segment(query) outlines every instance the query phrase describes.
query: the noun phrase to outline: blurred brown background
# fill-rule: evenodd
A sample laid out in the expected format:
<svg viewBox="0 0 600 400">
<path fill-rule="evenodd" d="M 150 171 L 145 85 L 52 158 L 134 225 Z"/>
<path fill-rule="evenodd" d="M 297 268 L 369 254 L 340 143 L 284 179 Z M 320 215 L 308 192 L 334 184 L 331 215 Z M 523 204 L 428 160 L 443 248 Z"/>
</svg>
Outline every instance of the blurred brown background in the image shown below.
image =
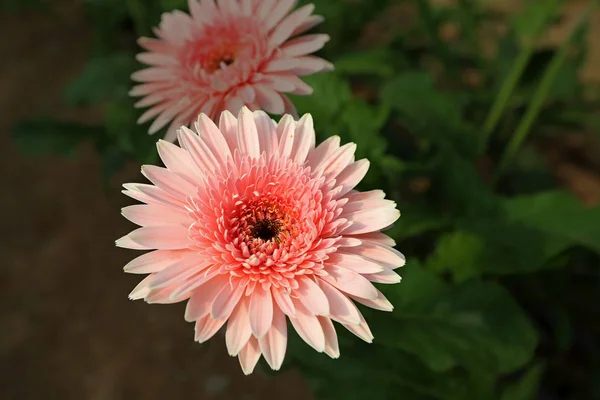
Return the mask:
<svg viewBox="0 0 600 400">
<path fill-rule="evenodd" d="M 121 269 L 132 256 L 132 252 L 115 248 L 113 241 L 133 227 L 119 215 L 119 209 L 130 202 L 120 191 L 120 183 L 141 180 L 138 165 L 131 165 L 106 187 L 98 185 L 100 178 L 99 159 L 90 148 L 82 148 L 70 162 L 55 157 L 23 158 L 10 140 L 9 125 L 25 116 L 50 114 L 87 121 L 100 121 L 99 110 L 70 110 L 61 105 L 61 89 L 79 70 L 89 54 L 91 38 L 78 1 L 56 0 L 53 17 L 30 11 L 0 16 L 0 132 L 3 140 L 0 149 L 0 255 L 0 399 L 153 399 L 190 397 L 197 399 L 311 399 L 308 387 L 296 373 L 283 373 L 272 379 L 257 373 L 250 377 L 243 377 L 236 359 L 227 356 L 223 337 L 217 337 L 202 346 L 193 342 L 193 325 L 183 321 L 184 304 L 161 306 L 128 301 L 127 296 L 140 277 L 124 274 Z M 547 151 L 557 175 L 582 199 L 590 203 L 600 201 L 600 180 L 598 171 L 586 170 L 571 162 L 563 149 L 573 147 L 586 148 L 586 139 L 573 132 Z M 582 74 L 584 79 L 600 79 L 600 22 L 600 13 L 592 24 L 590 61 Z M 585 2 L 572 0 L 568 5 L 564 22 L 547 37 L 547 43 L 558 43 Z M 511 13 L 520 1 L 496 0 L 494 4 Z"/>
</svg>

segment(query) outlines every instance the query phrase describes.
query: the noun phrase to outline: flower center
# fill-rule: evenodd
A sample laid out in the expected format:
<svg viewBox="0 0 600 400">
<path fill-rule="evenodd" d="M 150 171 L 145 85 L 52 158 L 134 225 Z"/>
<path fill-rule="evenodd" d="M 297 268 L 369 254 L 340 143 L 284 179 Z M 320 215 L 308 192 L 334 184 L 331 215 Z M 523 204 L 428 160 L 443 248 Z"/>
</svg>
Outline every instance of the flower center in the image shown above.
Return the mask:
<svg viewBox="0 0 600 400">
<path fill-rule="evenodd" d="M 228 49 L 218 49 L 215 51 L 207 54 L 203 62 L 203 67 L 206 72 L 212 73 L 220 69 L 223 69 L 227 66 L 231 65 L 235 60 L 235 56 L 233 51 Z"/>
<path fill-rule="evenodd" d="M 275 219 L 270 219 L 266 218 L 256 222 L 253 226 L 250 233 L 253 238 L 258 238 L 267 241 L 271 240 L 277 237 L 280 232 L 281 232 L 282 224 L 279 220 Z"/>
</svg>

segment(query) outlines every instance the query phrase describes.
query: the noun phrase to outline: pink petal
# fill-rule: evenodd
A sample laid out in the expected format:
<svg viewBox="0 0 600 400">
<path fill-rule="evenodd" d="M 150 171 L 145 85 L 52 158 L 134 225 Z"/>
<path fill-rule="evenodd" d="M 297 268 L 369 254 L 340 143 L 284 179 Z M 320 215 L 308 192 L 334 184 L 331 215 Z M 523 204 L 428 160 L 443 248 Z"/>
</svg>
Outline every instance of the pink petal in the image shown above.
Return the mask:
<svg viewBox="0 0 600 400">
<path fill-rule="evenodd" d="M 247 107 L 243 107 L 238 116 L 238 139 L 239 149 L 242 155 L 246 155 L 257 159 L 260 155 L 260 151 L 259 140 L 256 123 L 255 123 L 253 114 Z"/>
<path fill-rule="evenodd" d="M 340 290 L 349 294 L 368 299 L 377 299 L 377 290 L 366 278 L 361 275 L 350 270 L 335 266 L 336 265 L 326 265 L 326 270 L 329 274 L 320 278 L 324 280 Z"/>
<path fill-rule="evenodd" d="M 337 336 L 334 326 L 332 322 L 329 318 L 323 317 L 318 317 L 320 323 L 324 333 L 325 337 L 325 345 L 324 352 L 329 356 L 334 359 L 339 358 L 340 354 Z"/>
<path fill-rule="evenodd" d="M 245 375 L 248 375 L 252 373 L 261 355 L 261 352 L 257 338 L 251 337 L 246 345 L 240 352 L 238 356 L 242 370 Z"/>
<path fill-rule="evenodd" d="M 265 290 L 261 285 L 257 285 L 252 293 L 250 302 L 249 311 L 250 326 L 253 334 L 256 338 L 260 338 L 265 335 L 271 326 L 273 318 L 273 302 L 270 290 Z"/>
<path fill-rule="evenodd" d="M 375 262 L 368 260 L 358 255 L 345 253 L 341 251 L 339 251 L 330 255 L 327 263 L 333 264 L 340 267 L 348 269 L 360 274 L 376 273 L 384 270 L 383 267 Z"/>
<path fill-rule="evenodd" d="M 360 315 L 355 305 L 350 301 L 346 295 L 342 293 L 330 284 L 322 280 L 320 286 L 322 290 L 327 297 L 330 307 L 330 318 L 341 323 L 352 324 L 360 324 Z"/>
<path fill-rule="evenodd" d="M 323 330 L 317 317 L 311 313 L 298 301 L 294 301 L 296 312 L 296 318 L 290 318 L 290 321 L 301 338 L 318 352 L 323 352 L 325 347 L 325 338 Z"/>
<path fill-rule="evenodd" d="M 292 36 L 294 36 L 304 32 L 311 29 L 315 26 L 323 22 L 325 18 L 319 15 L 311 15 L 301 24 L 293 31 Z"/>
<path fill-rule="evenodd" d="M 337 197 L 340 198 L 346 194 L 356 186 L 365 176 L 368 170 L 370 165 L 369 161 L 365 159 L 361 159 L 346 166 L 336 177 L 336 183 L 342 186 L 342 189 L 340 193 L 338 193 Z"/>
<path fill-rule="evenodd" d="M 186 306 L 184 318 L 188 322 L 193 322 L 209 314 L 214 300 L 218 293 L 222 290 L 224 286 L 228 284 L 229 277 L 226 275 L 218 275 L 207 282 L 194 292 L 191 297 Z"/>
<path fill-rule="evenodd" d="M 159 140 L 157 144 L 157 148 L 161 159 L 168 169 L 186 178 L 190 183 L 201 182 L 203 175 L 202 171 L 198 169 L 198 168 L 189 154 L 189 153 L 180 147 L 163 140 Z"/>
<path fill-rule="evenodd" d="M 219 274 L 219 268 L 214 266 L 209 266 L 205 265 L 204 267 L 199 269 L 199 272 L 184 281 L 179 283 L 177 288 L 173 291 L 172 296 L 181 296 L 185 294 L 193 291 L 205 283 L 209 281 Z"/>
<path fill-rule="evenodd" d="M 188 151 L 194 161 L 201 170 L 208 171 L 213 171 L 217 168 L 219 164 L 212 152 L 201 138 L 191 130 L 183 126 L 178 132 L 178 140 L 182 147 Z"/>
<path fill-rule="evenodd" d="M 265 359 L 269 365 L 274 370 L 279 370 L 283 362 L 285 356 L 287 345 L 287 324 L 285 314 L 277 308 L 275 308 L 273 316 L 273 323 L 266 335 L 265 335 L 259 339 L 260 348 Z"/>
<path fill-rule="evenodd" d="M 222 133 L 232 153 L 236 149 L 238 148 L 237 133 L 237 125 L 238 123 L 236 117 L 228 111 L 226 110 L 221 113 L 219 121 L 219 129 Z"/>
<path fill-rule="evenodd" d="M 177 174 L 167 169 L 151 165 L 142 166 L 142 174 L 155 185 L 161 188 L 175 197 L 180 197 L 184 198 L 189 195 L 197 192 L 197 186 L 193 185 L 188 181 Z"/>
<path fill-rule="evenodd" d="M 292 299 L 290 295 L 286 293 L 286 294 L 281 293 L 278 289 L 272 287 L 272 295 L 281 311 L 287 315 L 292 318 L 296 316 L 295 308 Z"/>
<path fill-rule="evenodd" d="M 326 316 L 330 314 L 330 309 L 328 299 L 321 288 L 310 277 L 299 277 L 297 280 L 299 287 L 294 291 L 298 298 L 310 313 L 317 315 L 321 315 Z"/>
<path fill-rule="evenodd" d="M 230 316 L 228 321 L 226 335 L 226 344 L 229 355 L 236 356 L 246 344 L 252 335 L 252 332 L 250 327 L 248 311 L 248 298 L 243 298 Z"/>
<path fill-rule="evenodd" d="M 374 338 L 362 314 L 360 314 L 361 320 L 360 324 L 356 325 L 348 325 L 344 324 L 343 326 L 351 332 L 368 343 L 371 343 Z"/>
<path fill-rule="evenodd" d="M 210 339 L 224 324 L 227 320 L 227 317 L 217 319 L 213 319 L 210 314 L 209 314 L 196 321 L 195 328 L 195 340 L 199 342 L 199 343 L 203 343 Z"/>
<path fill-rule="evenodd" d="M 229 316 L 240 299 L 243 293 L 245 288 L 239 285 L 228 284 L 221 290 L 215 298 L 212 305 L 211 314 L 213 318 L 217 319 Z"/>
<path fill-rule="evenodd" d="M 279 140 L 279 149 L 278 154 L 282 157 L 290 157 L 294 141 L 295 129 L 295 122 L 291 116 L 286 114 L 281 119 L 277 127 L 276 133 Z"/>
<path fill-rule="evenodd" d="M 310 114 L 306 114 L 297 122 L 295 131 L 296 139 L 291 154 L 291 158 L 295 161 L 299 163 L 305 162 L 306 158 L 310 151 L 314 149 L 315 145 L 315 135 L 312 116 Z"/>
<path fill-rule="evenodd" d="M 161 271 L 166 268 L 191 255 L 193 253 L 188 250 L 156 250 L 144 254 L 130 261 L 124 268 L 125 272 L 137 274 L 143 274 L 157 272 Z"/>
<path fill-rule="evenodd" d="M 381 232 L 370 232 L 368 233 L 360 234 L 351 236 L 363 241 L 368 241 L 377 244 L 385 246 L 393 247 L 397 244 L 392 238 Z"/>
<path fill-rule="evenodd" d="M 256 95 L 256 101 L 262 109 L 267 112 L 273 114 L 281 114 L 285 111 L 285 106 L 282 98 L 280 94 L 276 92 L 268 86 L 264 85 L 257 84 L 255 87 Z"/>
<path fill-rule="evenodd" d="M 149 282 L 153 279 L 154 275 L 153 273 L 145 278 L 133 289 L 129 295 L 129 299 L 132 300 L 138 300 L 143 298 L 149 294 L 151 290 L 149 287 Z"/>
<path fill-rule="evenodd" d="M 391 247 L 382 245 L 366 240 L 362 242 L 361 246 L 357 246 L 353 248 L 345 249 L 345 252 L 359 255 L 382 265 L 388 269 L 395 269 L 405 265 L 405 258 L 403 254 Z"/>
<path fill-rule="evenodd" d="M 263 111 L 253 111 L 254 117 L 257 128 L 260 146 L 260 151 L 266 153 L 267 157 L 277 153 L 278 149 L 278 141 L 276 133 L 276 127 L 272 119 Z"/>
<path fill-rule="evenodd" d="M 393 284 L 401 282 L 401 277 L 392 270 L 390 269 L 384 269 L 384 271 L 373 274 L 365 274 L 364 277 L 372 282 L 386 284 Z"/>
<path fill-rule="evenodd" d="M 351 296 L 351 298 L 360 303 L 368 307 L 379 310 L 389 312 L 393 311 L 394 307 L 382 293 L 378 290 L 378 298 L 374 300 L 359 298 L 361 297 Z"/>
<path fill-rule="evenodd" d="M 329 35 L 325 34 L 314 34 L 312 35 L 305 35 L 291 40 L 287 42 L 282 46 L 282 50 L 287 57 L 301 56 L 315 52 L 322 48 L 326 42 L 328 42 L 330 39 Z"/>
<path fill-rule="evenodd" d="M 288 39 L 296 28 L 300 26 L 312 13 L 314 9 L 314 4 L 308 4 L 296 10 L 284 19 L 272 32 L 269 41 L 270 48 L 276 48 Z"/>
<path fill-rule="evenodd" d="M 206 114 L 200 114 L 196 123 L 195 127 L 199 135 L 207 145 L 210 150 L 222 165 L 226 163 L 228 157 L 232 157 L 229 147 L 223 135 L 211 119 Z"/>
<path fill-rule="evenodd" d="M 186 249 L 190 245 L 190 240 L 188 234 L 188 228 L 180 225 L 170 225 L 166 226 L 152 226 L 137 228 L 126 237 L 143 248 L 149 250 L 153 249 L 168 250 Z M 117 246 L 121 247 L 123 238 L 117 241 Z"/>
<path fill-rule="evenodd" d="M 153 289 L 169 286 L 180 282 L 203 270 L 207 267 L 202 257 L 193 253 L 193 255 L 182 258 L 181 260 L 165 269 L 155 274 L 154 277 L 150 283 L 150 287 Z"/>
<path fill-rule="evenodd" d="M 340 140 L 340 136 L 331 136 L 314 149 L 313 151 L 309 153 L 306 163 L 309 166 L 314 170 L 318 165 L 329 157 L 339 148 Z"/>
<path fill-rule="evenodd" d="M 363 209 L 365 210 L 356 211 L 345 216 L 349 220 L 354 223 L 343 231 L 343 235 L 350 234 L 360 234 L 379 230 L 388 226 L 394 222 L 399 218 L 400 213 L 397 209 L 390 207 L 382 207 L 384 208 Z"/>
<path fill-rule="evenodd" d="M 285 15 L 289 13 L 294 6 L 297 0 L 277 0 L 275 1 L 264 1 L 264 6 L 259 9 L 259 15 L 263 15 L 266 13 L 262 10 L 267 8 L 268 14 L 264 18 L 265 24 L 264 28 L 268 31 L 275 27 L 284 17 Z M 273 8 L 273 3 L 275 4 Z"/>
</svg>

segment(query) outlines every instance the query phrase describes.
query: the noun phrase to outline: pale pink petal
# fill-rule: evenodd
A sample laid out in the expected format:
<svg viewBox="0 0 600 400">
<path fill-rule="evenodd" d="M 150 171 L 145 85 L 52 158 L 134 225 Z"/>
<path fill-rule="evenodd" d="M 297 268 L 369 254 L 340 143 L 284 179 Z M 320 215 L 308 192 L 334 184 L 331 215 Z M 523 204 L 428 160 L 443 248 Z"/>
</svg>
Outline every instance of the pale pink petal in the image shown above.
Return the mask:
<svg viewBox="0 0 600 400">
<path fill-rule="evenodd" d="M 356 254 L 371 260 L 389 269 L 395 269 L 405 265 L 405 258 L 403 254 L 391 247 L 364 240 L 361 245 L 354 248 L 345 249 L 344 251 L 348 253 Z"/>
<path fill-rule="evenodd" d="M 337 336 L 334 326 L 330 319 L 326 317 L 318 317 L 320 323 L 324 333 L 325 337 L 325 345 L 324 352 L 329 356 L 334 359 L 339 358 L 340 354 Z"/>
<path fill-rule="evenodd" d="M 338 252 L 331 254 L 327 263 L 333 264 L 337 266 L 351 270 L 360 274 L 378 273 L 385 269 L 379 264 L 364 258 L 358 255 L 354 254 L 343 253 L 342 251 L 338 251 Z"/>
<path fill-rule="evenodd" d="M 313 169 L 330 156 L 339 148 L 340 140 L 340 136 L 331 136 L 314 149 L 313 151 L 309 153 L 306 163 L 309 166 Z"/>
<path fill-rule="evenodd" d="M 261 153 L 266 152 L 267 157 L 277 153 L 278 149 L 278 141 L 276 131 L 276 126 L 268 115 L 263 111 L 256 111 L 253 113 L 258 132 L 260 148 Z"/>
<path fill-rule="evenodd" d="M 246 345 L 240 352 L 238 356 L 242 370 L 245 375 L 248 375 L 252 373 L 261 355 L 261 352 L 257 338 L 251 337 Z"/>
<path fill-rule="evenodd" d="M 349 164 L 337 175 L 336 179 L 336 183 L 342 186 L 342 190 L 338 194 L 338 198 L 344 196 L 358 184 L 363 179 L 367 172 L 369 168 L 370 164 L 368 160 L 362 159 Z"/>
<path fill-rule="evenodd" d="M 255 122 L 253 113 L 246 107 L 243 107 L 238 116 L 238 143 L 239 149 L 242 155 L 246 155 L 250 157 L 260 157 L 260 151 L 257 127 Z"/>
<path fill-rule="evenodd" d="M 401 277 L 392 270 L 390 269 L 385 269 L 384 271 L 373 274 L 365 274 L 364 277 L 372 282 L 386 284 L 395 284 L 401 282 Z"/>
<path fill-rule="evenodd" d="M 187 179 L 191 182 L 201 182 L 203 175 L 200 169 L 199 170 L 188 152 L 172 143 L 160 139 L 157 144 L 158 153 L 162 161 L 169 170 L 179 174 Z"/>
<path fill-rule="evenodd" d="M 288 14 L 294 6 L 297 0 L 276 0 L 272 1 L 265 1 L 264 8 L 267 9 L 268 14 L 266 14 L 264 18 L 265 22 L 265 29 L 270 30 L 278 24 L 279 24 L 286 14 Z"/>
<path fill-rule="evenodd" d="M 189 256 L 192 252 L 188 250 L 156 250 L 144 254 L 130 261 L 124 268 L 125 272 L 136 274 L 143 274 L 157 272 L 161 271 L 168 267 Z"/>
<path fill-rule="evenodd" d="M 244 288 L 238 285 L 229 284 L 224 286 L 220 292 L 217 295 L 212 303 L 211 314 L 214 319 L 217 319 L 229 316 L 240 299 L 244 291 Z"/>
<path fill-rule="evenodd" d="M 329 35 L 325 34 L 315 34 L 311 35 L 307 35 L 296 38 L 291 40 L 287 42 L 282 46 L 282 50 L 284 54 L 288 57 L 301 56 L 315 52 L 322 48 L 326 42 L 330 39 Z"/>
<path fill-rule="evenodd" d="M 348 297 L 330 284 L 322 280 L 321 281 L 320 286 L 322 290 L 327 297 L 330 308 L 330 318 L 338 322 L 348 324 L 360 324 L 360 315 L 357 308 L 348 298 Z"/>
<path fill-rule="evenodd" d="M 328 316 L 330 312 L 330 309 L 328 299 L 317 283 L 308 277 L 301 277 L 297 280 L 299 286 L 297 290 L 298 298 L 306 308 L 310 312 L 316 315 Z"/>
<path fill-rule="evenodd" d="M 295 308 L 292 299 L 289 294 L 284 294 L 274 288 L 272 290 L 272 295 L 276 302 L 279 308 L 288 316 L 292 318 L 296 316 Z"/>
<path fill-rule="evenodd" d="M 196 122 L 195 127 L 199 135 L 205 143 L 217 160 L 223 165 L 226 163 L 228 157 L 232 156 L 228 145 L 223 135 L 219 130 L 219 129 L 207 115 L 201 114 Z"/>
<path fill-rule="evenodd" d="M 310 151 L 314 149 L 315 145 L 315 135 L 312 116 L 309 114 L 305 114 L 298 122 L 296 125 L 294 146 L 291 153 L 291 158 L 298 163 L 303 163 Z"/>
<path fill-rule="evenodd" d="M 177 174 L 167 169 L 151 165 L 144 165 L 141 170 L 143 175 L 155 185 L 175 197 L 185 197 L 187 194 L 192 193 L 197 190 L 197 186 L 192 184 L 188 181 Z"/>
<path fill-rule="evenodd" d="M 227 275 L 218 275 L 207 282 L 194 292 L 191 297 L 186 306 L 185 313 L 185 320 L 189 322 L 195 321 L 209 314 L 212 306 L 212 303 L 217 294 L 223 289 L 224 285 L 228 284 L 229 278 Z"/>
<path fill-rule="evenodd" d="M 219 128 L 225 139 L 232 153 L 238 147 L 237 143 L 237 120 L 235 116 L 226 110 L 220 116 L 219 124 Z"/>
<path fill-rule="evenodd" d="M 303 340 L 317 351 L 319 352 L 323 352 L 325 347 L 325 338 L 323 330 L 317 316 L 311 313 L 298 301 L 294 301 L 296 312 L 296 318 L 290 318 L 290 321 L 296 331 Z"/>
<path fill-rule="evenodd" d="M 256 100 L 262 109 L 269 113 L 276 114 L 281 114 L 284 112 L 285 106 L 281 95 L 269 87 L 265 85 L 261 85 L 257 84 L 255 87 L 256 95 Z"/>
<path fill-rule="evenodd" d="M 272 325 L 267 333 L 259 339 L 260 348 L 265 359 L 269 365 L 274 370 L 279 370 L 283 362 L 285 356 L 287 345 L 287 324 L 285 314 L 276 307 L 273 314 L 273 321 Z"/>
<path fill-rule="evenodd" d="M 182 200 L 171 195 L 160 188 L 151 185 L 143 184 L 124 184 L 123 186 L 126 190 L 122 192 L 130 197 L 147 204 L 161 204 L 174 207 L 174 208 L 185 209 L 185 204 Z"/>
<path fill-rule="evenodd" d="M 323 17 L 319 15 L 311 15 L 292 32 L 292 36 L 294 36 L 304 32 L 311 29 L 317 25 L 318 25 L 324 21 L 324 17 Z"/>
<path fill-rule="evenodd" d="M 312 13 L 314 9 L 314 4 L 307 4 L 293 12 L 282 21 L 272 32 L 269 41 L 269 45 L 273 48 L 280 46 L 283 43 L 291 36 L 295 29 L 301 25 Z"/>
<path fill-rule="evenodd" d="M 344 324 L 343 326 L 351 332 L 366 342 L 371 343 L 374 338 L 362 314 L 360 314 L 361 320 L 360 324 L 356 325 L 350 325 Z"/>
<path fill-rule="evenodd" d="M 294 142 L 295 130 L 295 122 L 290 115 L 285 115 L 281 120 L 277 127 L 276 133 L 279 140 L 279 147 L 278 154 L 282 157 L 290 157 L 290 156 Z"/>
<path fill-rule="evenodd" d="M 180 261 L 154 274 L 154 278 L 150 281 L 150 287 L 154 289 L 169 286 L 180 282 L 194 275 L 207 266 L 202 257 L 194 254 L 182 258 Z"/>
<path fill-rule="evenodd" d="M 246 344 L 252 335 L 252 329 L 251 331 L 248 311 L 248 300 L 247 297 L 241 300 L 229 318 L 226 333 L 226 344 L 229 355 L 236 356 Z"/>
<path fill-rule="evenodd" d="M 360 297 L 368 299 L 377 299 L 377 292 L 374 286 L 363 276 L 353 271 L 334 265 L 327 265 L 326 270 L 329 275 L 322 276 L 321 279 L 322 279 L 344 292 Z"/>
<path fill-rule="evenodd" d="M 396 209 L 392 207 L 381 207 L 383 208 L 366 209 L 353 212 L 346 215 L 345 218 L 346 218 L 354 223 L 343 231 L 344 234 L 360 234 L 379 230 L 388 226 L 397 220 L 401 213 Z"/>
<path fill-rule="evenodd" d="M 189 129 L 183 126 L 178 132 L 178 140 L 182 147 L 188 151 L 192 158 L 198 166 L 200 168 L 205 171 L 214 171 L 219 165 L 214 155 L 203 140 L 199 136 Z"/>
<path fill-rule="evenodd" d="M 256 338 L 260 338 L 265 335 L 271 326 L 273 319 L 273 300 L 271 296 L 271 292 L 262 288 L 262 286 L 257 286 L 252 293 L 249 308 L 249 320 L 251 329 L 253 334 Z"/>
<path fill-rule="evenodd" d="M 359 297 L 353 296 L 349 296 L 353 299 L 359 303 L 371 308 L 383 311 L 391 312 L 394 308 L 387 298 L 378 290 L 378 296 L 376 300 L 364 299 Z"/>
<path fill-rule="evenodd" d="M 217 319 L 212 318 L 210 314 L 209 314 L 196 321 L 195 328 L 195 340 L 200 343 L 203 343 L 213 337 L 217 332 L 224 324 L 228 319 L 225 317 Z"/>
<path fill-rule="evenodd" d="M 139 228 L 127 235 L 128 239 L 145 249 L 173 250 L 184 249 L 189 245 L 188 228 L 180 225 L 169 225 L 167 226 L 151 226 Z"/>
</svg>

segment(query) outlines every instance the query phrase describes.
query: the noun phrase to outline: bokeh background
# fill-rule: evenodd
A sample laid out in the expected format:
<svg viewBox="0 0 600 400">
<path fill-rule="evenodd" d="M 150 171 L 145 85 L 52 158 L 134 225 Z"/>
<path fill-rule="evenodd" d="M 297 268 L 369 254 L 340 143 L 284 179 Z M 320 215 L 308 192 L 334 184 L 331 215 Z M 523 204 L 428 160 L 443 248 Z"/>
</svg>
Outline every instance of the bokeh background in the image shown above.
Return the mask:
<svg viewBox="0 0 600 400">
<path fill-rule="evenodd" d="M 316 0 L 316 12 L 328 18 L 319 29 L 333 37 L 322 54 L 340 65 L 334 76 L 309 80 L 315 88 L 314 98 L 296 100 L 299 111 L 313 111 L 321 139 L 334 133 L 360 144 L 375 165 L 364 188 L 382 187 L 397 200 L 407 222 L 393 232 L 408 260 L 405 283 L 415 298 L 397 297 L 400 317 L 439 283 L 425 280 L 420 286 L 410 285 L 410 268 L 429 273 L 455 290 L 482 282 L 504 288 L 511 304 L 501 310 L 475 309 L 481 299 L 463 293 L 464 308 L 446 299 L 421 315 L 436 315 L 436 324 L 420 326 L 379 314 L 372 330 L 381 347 L 362 345 L 353 337 L 341 342 L 342 359 L 325 363 L 324 355 L 303 359 L 310 348 L 292 345 L 285 370 L 274 375 L 261 371 L 244 378 L 235 359 L 228 357 L 222 337 L 201 345 L 193 342 L 193 327 L 182 319 L 184 304 L 152 306 L 126 299 L 139 278 L 122 272 L 132 253 L 114 247 L 114 240 L 132 229 L 118 211 L 132 202 L 120 193 L 121 183 L 142 180 L 138 164 L 153 159 L 152 146 L 157 137 L 146 138 L 145 127 L 135 128 L 135 113 L 127 96 L 137 33 L 148 31 L 165 9 L 186 8 L 185 1 L 3 0 L 0 4 L 0 188 L 0 399 L 259 399 L 368 398 L 413 399 L 600 400 L 599 295 L 600 203 L 600 90 L 600 14 L 596 10 L 571 42 L 569 36 L 589 2 L 582 0 L 556 2 L 552 12 L 518 0 L 460 1 Z M 488 237 L 472 226 L 479 222 L 495 232 L 494 222 L 470 198 L 501 198 L 550 192 L 568 196 L 525 203 L 521 208 L 548 211 L 535 221 L 525 221 Z M 531 44 L 531 57 L 484 154 L 460 148 L 471 136 L 453 141 L 459 131 L 478 136 L 515 59 Z M 564 48 L 568 50 L 514 163 L 498 181 L 492 178 L 512 133 L 517 129 L 554 57 Z M 468 347 L 481 336 L 463 321 L 489 312 L 493 316 L 507 314 L 506 325 L 499 316 L 485 331 L 502 332 L 497 358 L 513 360 L 497 370 L 478 359 L 494 341 Z M 456 167 L 456 180 L 470 182 L 472 169 L 478 185 L 458 188 L 460 196 L 439 183 L 451 179 L 439 173 Z M 446 148 L 445 133 L 457 150 L 449 164 L 436 165 L 436 148 Z M 462 104 L 460 128 L 446 126 L 448 100 Z M 379 121 L 357 127 L 348 114 Z M 528 321 L 515 328 L 512 323 L 517 314 Z M 538 36 L 527 29 L 542 19 Z M 406 98 L 393 98 L 396 93 L 412 93 Z M 414 122 L 430 119 L 438 123 L 422 124 Z M 435 90 L 423 73 L 436 82 Z M 496 252 L 482 254 L 482 246 Z"/>
</svg>

